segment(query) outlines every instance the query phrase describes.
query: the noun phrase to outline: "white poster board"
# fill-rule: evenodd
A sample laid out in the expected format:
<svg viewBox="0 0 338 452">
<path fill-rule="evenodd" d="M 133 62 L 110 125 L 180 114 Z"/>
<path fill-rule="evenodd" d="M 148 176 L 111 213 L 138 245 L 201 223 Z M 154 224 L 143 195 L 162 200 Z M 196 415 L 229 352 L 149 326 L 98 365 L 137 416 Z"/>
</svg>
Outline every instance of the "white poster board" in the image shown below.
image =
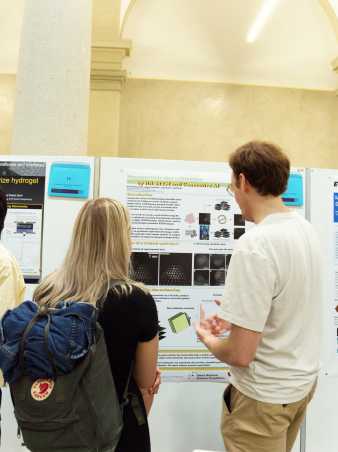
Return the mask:
<svg viewBox="0 0 338 452">
<path fill-rule="evenodd" d="M 29 161 L 4 161 L 0 160 L 0 185 L 1 189 L 6 195 L 8 208 L 3 230 L 1 236 L 1 240 L 3 244 L 15 257 L 25 277 L 36 281 L 40 279 L 41 273 L 42 226 L 44 202 L 45 190 L 45 176 L 46 166 L 45 162 Z"/>
<path fill-rule="evenodd" d="M 338 446 L 336 409 L 338 402 L 338 365 L 337 342 L 338 314 L 335 308 L 338 303 L 337 269 L 338 224 L 335 220 L 334 210 L 338 191 L 338 171 L 326 169 L 309 169 L 308 175 L 310 197 L 309 210 L 310 220 L 316 229 L 318 233 L 323 253 L 323 261 L 324 285 L 322 319 L 318 320 L 322 327 L 323 337 L 321 351 L 321 371 L 317 390 L 313 401 L 308 408 L 306 423 L 306 452 L 316 452 L 320 451 L 331 452 L 337 452 Z"/>
<path fill-rule="evenodd" d="M 86 163 L 90 165 L 91 171 L 91 179 L 89 193 L 90 199 L 93 195 L 94 179 L 94 158 L 88 157 L 54 156 L 26 156 L 0 155 L 0 161 L 37 161 L 46 163 L 45 203 L 44 207 L 42 253 L 42 276 L 46 275 L 61 265 L 69 243 L 75 218 L 78 212 L 86 200 L 85 199 L 53 198 L 48 196 L 48 186 L 50 169 L 52 162 L 63 162 Z M 13 412 L 13 409 L 8 388 L 3 391 L 3 400 L 1 413 L 2 421 L 2 447 L 4 451 L 17 452 L 25 450 L 21 445 L 21 441 L 17 437 L 17 427 Z M 33 285 L 28 285 L 26 291 L 25 298 L 31 300 L 35 286 Z"/>
<path fill-rule="evenodd" d="M 187 452 L 197 449 L 215 450 L 219 451 L 224 450 L 223 444 L 219 429 L 222 393 L 225 387 L 223 383 L 201 382 L 194 384 L 187 382 L 176 384 L 168 382 L 162 384 L 159 394 L 155 397 L 155 401 L 150 416 L 150 427 L 153 452 Z M 107 196 L 116 198 L 127 204 L 128 200 L 126 186 L 126 172 L 130 171 L 139 174 L 148 175 L 154 173 L 159 176 L 164 174 L 173 178 L 177 173 L 183 173 L 187 178 L 191 174 L 199 173 L 203 174 L 208 173 L 216 177 L 223 172 L 228 182 L 230 178 L 229 166 L 221 163 L 150 160 L 102 158 L 100 176 L 100 196 Z M 292 170 L 302 174 L 305 193 L 305 172 L 303 168 Z M 300 447 L 298 436 L 293 451 L 298 451 Z M 305 216 L 305 204 L 297 209 Z"/>
<path fill-rule="evenodd" d="M 89 198 L 93 197 L 94 165 L 94 158 L 90 157 L 52 156 L 28 156 L 0 155 L 0 161 L 15 161 L 42 162 L 46 163 L 45 203 L 44 205 L 43 224 L 42 251 L 42 277 L 56 269 L 61 263 L 67 249 L 71 236 L 74 221 L 79 210 L 86 200 L 82 199 L 57 197 L 48 197 L 48 186 L 50 170 L 52 163 L 57 162 L 62 162 L 87 163 L 91 169 L 91 179 L 89 191 Z"/>
</svg>

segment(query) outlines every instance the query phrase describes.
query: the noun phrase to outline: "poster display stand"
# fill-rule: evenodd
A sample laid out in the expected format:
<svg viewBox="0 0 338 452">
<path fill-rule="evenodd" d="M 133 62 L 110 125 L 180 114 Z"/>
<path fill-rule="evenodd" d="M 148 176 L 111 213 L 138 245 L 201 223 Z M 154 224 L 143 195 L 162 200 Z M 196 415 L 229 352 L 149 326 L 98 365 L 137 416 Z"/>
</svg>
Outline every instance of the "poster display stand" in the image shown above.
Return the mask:
<svg viewBox="0 0 338 452">
<path fill-rule="evenodd" d="M 8 210 L 2 235 L 2 241 L 16 258 L 20 266 L 25 279 L 33 280 L 39 280 L 41 273 L 42 224 L 45 193 L 45 186 L 46 164 L 43 162 L 29 161 L 0 161 L 0 184 L 2 191 L 6 193 L 8 206 Z"/>
</svg>

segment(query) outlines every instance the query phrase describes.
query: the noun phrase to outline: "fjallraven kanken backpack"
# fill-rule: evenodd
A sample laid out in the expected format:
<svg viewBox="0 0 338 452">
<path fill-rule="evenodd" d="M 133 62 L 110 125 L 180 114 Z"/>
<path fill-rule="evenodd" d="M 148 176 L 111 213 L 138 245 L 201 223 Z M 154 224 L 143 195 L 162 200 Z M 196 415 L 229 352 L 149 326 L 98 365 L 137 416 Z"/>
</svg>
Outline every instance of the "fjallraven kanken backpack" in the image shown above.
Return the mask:
<svg viewBox="0 0 338 452">
<path fill-rule="evenodd" d="M 95 328 L 95 338 L 87 353 L 68 374 L 58 375 L 54 378 L 41 378 L 35 381 L 29 376 L 23 375 L 10 385 L 15 414 L 19 428 L 22 434 L 24 445 L 33 452 L 113 452 L 117 446 L 123 425 L 123 406 L 126 402 L 129 378 L 124 393 L 124 403 L 120 405 L 112 375 L 107 353 L 103 331 L 97 322 Z M 32 327 L 32 323 L 41 321 L 45 316 L 40 313 L 28 325 L 23 335 L 19 360 L 24 358 L 24 344 L 28 329 Z M 45 315 L 52 321 L 53 311 L 47 309 Z M 44 326 L 45 342 L 48 346 L 48 332 Z"/>
</svg>

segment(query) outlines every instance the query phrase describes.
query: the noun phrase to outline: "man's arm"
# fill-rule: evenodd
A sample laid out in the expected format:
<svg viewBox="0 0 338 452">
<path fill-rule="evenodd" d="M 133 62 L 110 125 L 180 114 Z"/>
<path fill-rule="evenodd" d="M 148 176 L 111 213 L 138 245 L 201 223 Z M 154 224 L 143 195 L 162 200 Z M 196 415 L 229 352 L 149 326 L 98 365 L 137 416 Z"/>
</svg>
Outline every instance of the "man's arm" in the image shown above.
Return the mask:
<svg viewBox="0 0 338 452">
<path fill-rule="evenodd" d="M 248 367 L 255 357 L 257 348 L 261 339 L 262 334 L 261 333 L 250 330 L 234 325 L 233 324 L 228 338 L 221 339 L 214 335 L 204 325 L 202 322 L 195 325 L 196 331 L 199 338 L 206 346 L 213 355 L 220 361 L 236 367 Z"/>
<path fill-rule="evenodd" d="M 25 290 L 25 286 L 23 277 L 21 271 L 18 266 L 16 262 L 0 262 L 0 318 L 9 309 L 13 309 L 17 306 L 23 301 Z"/>
</svg>

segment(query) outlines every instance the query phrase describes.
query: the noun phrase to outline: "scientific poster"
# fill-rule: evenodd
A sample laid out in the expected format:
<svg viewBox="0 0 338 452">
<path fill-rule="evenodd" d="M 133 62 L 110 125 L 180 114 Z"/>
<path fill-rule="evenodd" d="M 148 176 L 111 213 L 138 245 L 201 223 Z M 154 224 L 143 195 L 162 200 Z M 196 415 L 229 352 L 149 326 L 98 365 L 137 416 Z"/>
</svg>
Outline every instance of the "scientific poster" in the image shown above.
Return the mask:
<svg viewBox="0 0 338 452">
<path fill-rule="evenodd" d="M 217 306 L 213 300 L 222 298 L 227 270 L 235 242 L 245 231 L 246 225 L 233 198 L 226 190 L 229 181 L 224 173 L 186 173 L 175 172 L 170 176 L 158 172 L 146 171 L 128 170 L 126 177 L 126 202 L 131 213 L 133 250 L 132 260 L 133 278 L 147 285 L 157 303 L 160 325 L 160 350 L 159 363 L 165 380 L 188 381 L 194 380 L 223 381 L 227 378 L 226 366 L 214 358 L 197 338 L 192 324 L 199 319 L 201 305 L 208 315 L 217 311 Z"/>
<path fill-rule="evenodd" d="M 334 286 L 333 288 L 334 298 L 334 311 L 335 336 L 335 345 L 337 356 L 338 354 L 338 180 L 332 182 L 333 210 L 333 231 L 334 245 L 333 249 L 334 255 L 334 278 L 333 282 Z"/>
<path fill-rule="evenodd" d="M 10 161 L 0 162 L 0 188 L 7 194 L 8 207 L 8 211 L 1 239 L 5 247 L 9 249 L 16 258 L 26 279 L 39 279 L 41 272 L 41 259 L 42 227 L 43 211 L 45 191 L 45 178 L 46 170 L 45 163 L 40 162 Z"/>
</svg>

